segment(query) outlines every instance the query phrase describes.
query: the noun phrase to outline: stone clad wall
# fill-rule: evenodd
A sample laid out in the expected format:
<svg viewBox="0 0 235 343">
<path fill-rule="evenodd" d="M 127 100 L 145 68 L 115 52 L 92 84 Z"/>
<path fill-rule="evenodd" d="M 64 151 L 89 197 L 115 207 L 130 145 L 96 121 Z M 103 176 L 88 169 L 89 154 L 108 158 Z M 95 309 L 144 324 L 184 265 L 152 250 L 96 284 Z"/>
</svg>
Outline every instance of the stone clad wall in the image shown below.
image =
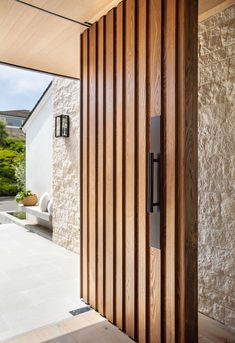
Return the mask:
<svg viewBox="0 0 235 343">
<path fill-rule="evenodd" d="M 79 81 L 59 78 L 55 78 L 53 82 L 53 108 L 54 116 L 65 114 L 70 116 L 70 134 L 69 138 L 53 138 L 53 196 L 54 200 L 53 213 L 53 241 L 58 244 L 70 250 L 79 253 L 80 217 L 80 205 L 79 172 L 80 126 L 80 103 L 79 99 L 80 85 Z"/>
<path fill-rule="evenodd" d="M 235 329 L 235 5 L 213 16 L 199 24 L 199 311 Z"/>
</svg>

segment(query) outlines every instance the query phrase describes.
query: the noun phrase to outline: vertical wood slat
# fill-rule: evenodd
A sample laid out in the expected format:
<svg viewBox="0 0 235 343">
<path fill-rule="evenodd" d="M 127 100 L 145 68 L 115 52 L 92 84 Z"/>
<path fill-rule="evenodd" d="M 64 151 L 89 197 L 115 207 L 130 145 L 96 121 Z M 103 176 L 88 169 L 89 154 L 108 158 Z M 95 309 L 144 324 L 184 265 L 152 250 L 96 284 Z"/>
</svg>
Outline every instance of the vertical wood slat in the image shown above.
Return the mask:
<svg viewBox="0 0 235 343">
<path fill-rule="evenodd" d="M 116 323 L 119 328 L 123 329 L 124 294 L 124 260 L 125 262 L 124 255 L 125 251 L 124 238 L 123 211 L 123 190 L 124 192 L 123 183 L 124 179 L 123 178 L 123 38 L 123 2 L 117 7 L 116 14 L 116 85 L 116 286 Z"/>
<path fill-rule="evenodd" d="M 82 184 L 83 162 L 83 48 L 84 50 L 83 43 L 83 35 L 81 35 L 80 40 L 80 73 L 81 77 L 80 84 L 80 133 L 80 198 L 81 199 L 83 199 L 83 188 Z M 80 296 L 82 299 L 83 295 L 83 253 L 82 255 L 83 249 L 83 234 L 82 230 L 83 214 L 83 202 L 80 200 L 80 252 Z"/>
<path fill-rule="evenodd" d="M 152 116 L 161 115 L 161 102 L 162 80 L 161 74 L 162 52 L 161 41 L 162 43 L 162 6 L 160 0 L 149 0 L 148 5 L 148 25 L 147 70 L 147 101 L 148 117 L 150 121 Z M 149 273 L 148 277 L 149 299 L 149 341 L 153 343 L 161 342 L 161 266 L 161 251 L 151 247 L 149 257 Z M 148 140 L 150 137 L 148 134 Z"/>
<path fill-rule="evenodd" d="M 182 343 L 189 342 L 194 343 L 198 342 L 198 299 L 197 288 L 198 284 L 197 277 L 197 247 L 198 243 L 197 220 L 197 202 L 198 196 L 197 192 L 198 166 L 197 127 L 198 123 L 197 108 L 197 71 L 198 63 L 197 59 L 198 53 L 198 21 L 197 23 L 198 4 L 197 0 L 185 1 L 187 0 L 181 0 L 177 2 L 178 11 L 177 16 L 177 88 L 177 111 L 178 115 L 177 119 L 178 123 L 177 128 L 177 149 L 176 156 L 177 163 L 176 178 L 176 192 L 177 196 L 176 219 L 177 234 L 176 241 L 176 301 L 176 341 Z"/>
<path fill-rule="evenodd" d="M 146 51 L 147 45 L 146 39 L 147 35 L 147 5 L 146 0 L 138 0 L 137 3 L 138 9 L 137 16 L 137 35 L 138 39 L 137 44 L 137 57 L 138 61 L 137 68 L 137 75 L 138 79 L 137 86 L 137 102 L 138 106 L 137 110 L 138 118 L 138 132 L 136 133 L 138 138 L 137 146 L 138 154 L 138 201 L 137 205 L 138 221 L 138 332 L 137 334 L 139 342 L 146 342 L 147 318 L 147 262 L 147 257 L 149 253 L 148 234 L 146 212 L 146 180 L 147 176 L 146 174 L 147 166 L 146 162 L 147 150 L 147 139 L 146 135 L 147 131 L 147 119 L 146 115 L 147 111 L 146 90 L 147 74 L 146 76 L 147 65 L 146 67 L 147 59 Z"/>
<path fill-rule="evenodd" d="M 135 311 L 136 313 L 135 302 L 136 291 L 135 278 L 136 269 L 135 260 L 135 202 L 135 0 L 130 0 L 125 3 L 126 8 L 125 21 L 125 45 L 125 120 L 125 176 L 126 180 L 125 187 L 125 229 L 126 256 L 125 297 L 125 307 L 126 331 L 129 336 L 135 337 Z"/>
<path fill-rule="evenodd" d="M 96 190 L 96 122 L 97 110 L 96 106 L 97 102 L 96 75 L 97 62 L 96 53 L 97 55 L 96 42 L 96 24 L 93 24 L 89 31 L 89 200 L 90 198 L 89 205 L 89 302 L 93 308 L 96 308 L 96 304 L 97 268 L 96 264 L 97 262 L 97 252 L 96 245 L 97 236 L 96 209 L 97 211 L 96 200 L 97 193 Z"/>
<path fill-rule="evenodd" d="M 163 149 L 163 154 L 164 158 L 163 162 L 164 184 L 164 213 L 163 226 L 164 230 L 163 247 L 164 252 L 162 261 L 163 283 L 163 287 L 162 302 L 164 310 L 162 314 L 162 328 L 165 340 L 170 343 L 175 342 L 175 195 L 175 150 L 176 104 L 175 94 L 176 92 L 176 63 L 175 65 L 176 57 L 176 0 L 168 0 L 163 6 L 164 18 L 163 46 L 164 52 L 163 72 L 164 82 L 164 91 L 162 104 L 163 110 L 163 122 L 164 128 Z"/>
<path fill-rule="evenodd" d="M 86 301 L 98 306 L 98 310 L 139 342 L 158 342 L 162 341 L 173 342 L 178 333 L 178 341 L 189 341 L 192 337 L 196 341 L 197 321 L 195 309 L 197 296 L 195 288 L 191 298 L 189 292 L 191 283 L 196 283 L 196 211 L 196 190 L 191 183 L 196 184 L 196 134 L 191 136 L 191 131 L 195 133 L 196 121 L 195 104 L 196 84 L 192 81 L 196 76 L 196 61 L 191 61 L 192 54 L 196 55 L 196 26 L 192 27 L 190 20 L 196 23 L 196 1 L 181 0 L 177 6 L 178 16 L 177 21 L 179 36 L 176 41 L 176 0 L 127 0 L 98 22 L 98 40 L 95 44 L 95 48 L 98 52 L 98 121 L 95 125 L 98 136 L 93 137 L 94 125 L 92 113 L 94 113 L 94 102 L 89 93 L 94 91 L 93 86 L 88 89 L 90 71 L 94 77 L 94 71 L 90 65 L 94 59 L 87 60 L 94 45 L 89 44 L 90 29 L 82 35 L 82 155 L 81 159 L 82 171 L 81 191 L 82 195 L 82 266 L 82 295 Z M 163 163 L 165 184 L 163 188 L 165 208 L 163 206 L 162 251 L 149 247 L 149 223 L 143 210 L 146 194 L 143 183 L 146 161 L 144 155 L 149 149 L 149 118 L 163 113 L 164 133 Z M 180 72 L 192 71 L 179 77 L 178 106 L 180 116 L 177 128 L 179 137 L 177 151 L 179 159 L 178 168 L 184 169 L 182 175 L 177 171 L 179 207 L 179 215 L 176 219 L 179 226 L 179 236 L 183 240 L 178 242 L 175 262 L 175 221 L 174 204 L 175 198 L 175 128 L 176 124 L 175 93 L 175 82 L 180 75 L 175 75 L 176 61 Z M 180 331 L 175 333 L 175 300 L 177 295 L 179 307 L 176 324 L 180 326 Z M 176 60 L 175 47 L 179 40 L 180 52 Z M 89 182 L 94 174 L 94 155 L 97 180 Z M 164 79 L 162 80 L 161 58 L 163 53 Z M 97 155 L 93 154 L 94 140 L 97 144 Z M 175 264 L 177 279 L 177 294 L 175 294 Z M 98 199 L 96 216 L 92 219 L 90 214 L 96 212 L 96 199 Z M 144 100 L 144 86 L 146 69 L 146 95 Z M 92 197 L 94 186 L 99 196 Z M 90 242 L 90 236 L 95 236 L 96 242 Z M 124 31 L 122 45 L 118 43 Z M 193 30 L 195 39 L 189 42 Z M 161 316 L 164 318 L 163 324 L 160 331 Z M 145 105 L 147 119 L 143 116 Z M 146 41 L 143 39 L 147 28 Z M 160 27 L 164 28 L 164 37 Z M 147 51 L 146 68 L 144 66 Z M 147 133 L 147 142 L 143 132 Z M 160 47 L 163 40 L 163 51 Z M 143 45 L 147 42 L 147 50 Z M 108 27 L 104 27 L 107 20 Z"/>
<path fill-rule="evenodd" d="M 179 185 L 177 192 L 180 199 L 177 205 L 177 209 L 176 210 L 178 215 L 176 224 L 179 231 L 178 236 L 176 243 L 176 248 L 180 255 L 176 259 L 176 286 L 181 291 L 177 294 L 178 298 L 176 301 L 177 311 L 178 316 L 176 318 L 178 329 L 177 338 L 179 343 L 185 343 L 185 330 L 184 326 L 185 308 L 185 281 L 184 283 L 185 275 L 184 276 L 185 270 L 181 267 L 184 265 L 185 257 L 185 250 L 184 246 L 185 234 L 185 209 L 184 196 L 185 192 L 184 175 L 184 164 L 185 162 L 184 149 L 182 146 L 181 142 L 185 140 L 184 121 L 184 117 L 185 105 L 181 98 L 177 99 L 178 113 L 180 113 L 178 120 L 178 129 L 181 134 L 181 139 L 178 138 L 178 146 L 177 150 L 178 158 L 177 168 L 176 172 L 177 182 Z M 180 21 L 178 25 L 179 26 L 178 30 L 180 39 L 179 38 L 178 64 L 178 68 L 182 68 L 182 72 L 185 67 L 185 62 L 181 52 L 184 50 L 184 27 L 185 21 Z M 183 73 L 178 72 L 179 76 L 178 85 L 180 93 L 184 94 L 185 81 Z M 180 1 L 178 6 L 181 13 L 183 13 L 185 9 L 185 1 Z M 196 339 L 197 342 L 197 336 Z"/>
<path fill-rule="evenodd" d="M 82 207 L 81 209 L 82 213 L 82 224 L 81 228 L 82 234 L 82 240 L 81 245 L 82 257 L 81 261 L 82 265 L 82 280 L 81 297 L 87 302 L 89 302 L 88 275 L 88 270 L 89 266 L 88 261 L 89 248 L 88 241 L 89 237 L 88 224 L 88 177 L 87 179 L 88 171 L 88 123 L 89 119 L 88 106 L 89 93 L 88 88 L 88 70 L 89 66 L 88 55 L 88 31 L 85 31 L 82 36 L 82 100 L 82 129 L 81 133 L 82 147 L 82 155 L 81 159 L 82 163 L 81 178 L 81 185 Z"/>
<path fill-rule="evenodd" d="M 105 20 L 103 16 L 98 23 L 98 66 L 97 64 L 98 72 L 98 113 L 98 132 L 98 157 L 97 161 L 98 175 L 98 202 L 97 206 L 98 214 L 98 226 L 97 230 L 98 238 L 97 236 L 98 244 L 98 257 L 97 270 L 98 274 L 97 281 L 97 304 L 98 310 L 103 316 L 105 311 L 104 307 L 104 303 L 105 285 L 104 281 L 105 275 L 105 267 L 104 269 L 105 259 L 104 250 L 105 246 L 104 225 L 104 187 L 105 183 L 104 176 L 104 143 L 104 129 L 105 117 L 104 88 L 105 84 L 104 77 L 104 40 Z"/>
<path fill-rule="evenodd" d="M 161 343 L 161 305 L 160 307 L 161 299 L 161 273 L 160 275 L 161 267 L 161 250 L 150 247 L 150 305 L 149 303 L 150 310 L 150 316 L 149 339 L 150 343 Z"/>
<path fill-rule="evenodd" d="M 161 65 L 162 51 L 161 47 L 162 33 L 162 11 L 161 0 L 148 0 L 148 39 L 149 61 L 148 59 L 150 73 L 149 74 L 148 80 L 149 88 L 148 86 L 149 109 L 150 116 L 161 115 L 161 98 L 162 80 L 161 73 L 162 75 Z"/>
<path fill-rule="evenodd" d="M 114 211 L 114 119 L 114 74 L 114 10 L 111 10 L 106 17 L 106 37 L 105 46 L 106 60 L 105 71 L 106 83 L 105 87 L 106 97 L 106 135 L 105 140 L 106 148 L 106 175 L 105 216 L 106 223 L 105 224 L 105 257 L 106 255 L 105 264 L 105 290 L 106 288 L 105 297 L 105 314 L 110 321 L 114 321 L 115 306 L 114 287 L 114 268 L 115 244 Z"/>
<path fill-rule="evenodd" d="M 134 338 L 139 335 L 139 342 L 145 342 L 147 325 L 147 285 L 150 278 L 147 274 L 146 265 L 150 256 L 147 244 L 148 232 L 146 225 L 146 171 L 142 164 L 146 157 L 146 91 L 146 24 L 147 20 L 146 5 L 145 0 L 140 0 L 138 18 L 135 18 L 135 2 L 131 0 L 127 3 L 119 5 L 117 12 L 116 43 L 116 76 L 117 80 L 116 99 L 116 120 L 114 116 L 114 17 L 115 11 L 111 11 L 106 17 L 106 23 L 105 34 L 106 40 L 102 43 L 102 31 L 104 24 L 100 21 L 98 25 L 98 61 L 102 60 L 98 65 L 98 159 L 98 178 L 101 182 L 98 186 L 98 231 L 100 236 L 98 240 L 98 275 L 97 279 L 98 299 L 98 310 L 106 315 L 111 322 L 115 320 L 120 328 L 125 327 L 128 334 Z M 90 86 L 89 149 L 89 163 L 88 167 L 91 182 L 95 182 L 91 177 L 94 173 L 94 165 L 93 144 L 96 140 L 92 113 L 95 111 L 91 96 L 95 91 L 93 82 L 94 70 L 90 67 Z M 91 300 L 95 296 L 96 284 L 94 280 L 94 256 L 96 256 L 96 246 L 90 242 L 89 246 L 90 254 L 88 259 L 90 273 L 89 278 L 93 285 L 89 283 L 90 303 L 95 308 L 96 299 Z M 150 312 L 154 314 L 153 320 L 158 319 L 158 312 L 156 308 L 160 302 L 158 292 L 152 290 L 153 304 L 150 300 Z M 151 45 L 149 64 L 149 79 L 152 80 L 152 75 L 155 71 L 156 64 L 154 59 L 156 55 Z M 159 264 L 156 253 L 153 259 L 151 277 L 152 282 L 155 283 Z M 95 234 L 91 225 L 95 227 L 94 208 L 91 204 L 89 210 L 90 225 L 89 237 Z M 126 181 L 125 200 L 122 191 L 123 146 L 125 146 L 125 167 L 124 174 Z M 90 64 L 96 63 L 92 53 L 96 43 L 92 37 L 91 31 L 89 48 Z M 122 40 L 123 28 L 125 26 L 125 55 L 123 60 L 123 52 L 118 42 Z M 152 95 L 149 101 L 149 115 L 153 114 L 154 100 Z M 95 184 L 91 183 L 89 196 L 91 201 L 96 198 L 92 192 Z M 124 224 L 128 228 L 124 235 L 121 218 L 125 213 Z M 102 205 L 102 190 L 105 186 L 105 200 L 104 209 Z M 105 51 L 105 68 L 102 64 L 103 43 Z M 117 237 L 116 248 L 116 261 L 114 256 L 115 232 Z M 141 195 L 135 203 L 136 187 Z M 105 169 L 102 173 L 102 157 L 105 161 Z M 117 169 L 114 177 L 114 164 L 115 155 Z M 150 31 L 151 43 L 155 37 L 152 31 Z M 124 67 L 125 86 L 121 76 Z M 106 134 L 102 143 L 102 127 Z M 155 94 L 150 86 L 148 87 L 149 94 Z M 136 174 L 135 166 L 138 170 L 138 183 L 135 178 Z M 105 85 L 105 104 L 102 92 Z M 121 288 L 124 279 L 126 281 L 125 288 Z M 102 220 L 106 220 L 103 226 L 105 234 L 102 230 Z M 138 127 L 138 139 L 134 130 Z M 123 87 L 125 91 L 125 98 L 122 98 Z M 102 144 L 105 144 L 105 151 L 102 152 Z M 102 111 L 102 106 L 106 111 L 106 117 Z M 105 174 L 105 185 L 101 181 Z M 103 293 L 101 292 L 103 281 L 103 290 L 109 290 Z M 137 293 L 138 284 L 142 290 Z M 139 245 L 137 251 L 135 245 L 137 241 Z M 116 133 L 116 146 L 113 146 Z M 123 213 L 123 200 L 126 206 Z M 138 47 L 135 41 L 138 36 Z M 134 162 L 137 156 L 138 165 Z M 114 298 L 116 292 L 116 308 Z M 102 298 L 102 293 L 105 297 L 105 302 Z M 102 255 L 102 246 L 105 250 Z M 125 259 L 125 268 L 122 267 Z M 156 329 L 153 337 L 156 338 Z M 123 124 L 125 136 L 123 137 Z M 125 9 L 125 15 L 121 12 Z M 135 22 L 139 24 L 135 28 Z M 113 198 L 115 194 L 116 204 Z M 106 258 L 104 266 L 104 254 Z M 106 306 L 104 312 L 104 301 Z M 116 218 L 114 214 L 116 210 Z"/>
</svg>

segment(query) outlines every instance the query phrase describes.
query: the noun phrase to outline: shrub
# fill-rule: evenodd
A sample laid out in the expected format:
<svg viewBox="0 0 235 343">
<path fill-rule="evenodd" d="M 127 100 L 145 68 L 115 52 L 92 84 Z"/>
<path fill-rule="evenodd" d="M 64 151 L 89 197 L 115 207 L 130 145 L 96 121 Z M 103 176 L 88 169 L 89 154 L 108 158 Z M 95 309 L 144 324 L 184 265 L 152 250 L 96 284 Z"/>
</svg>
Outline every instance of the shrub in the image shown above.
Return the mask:
<svg viewBox="0 0 235 343">
<path fill-rule="evenodd" d="M 6 125 L 4 121 L 0 120 L 0 146 L 4 146 L 5 141 L 8 136 L 6 129 Z"/>
<path fill-rule="evenodd" d="M 5 177 L 4 177 L 0 175 L 0 196 L 13 195 L 15 195 L 17 192 L 17 184 L 13 182 L 13 180 L 9 178 Z"/>
<path fill-rule="evenodd" d="M 17 179 L 15 175 L 15 171 L 17 162 L 21 159 L 22 159 L 22 154 L 12 150 L 0 148 L 0 195 L 15 195 L 19 189 L 20 188 L 18 184 L 17 183 Z"/>
<path fill-rule="evenodd" d="M 19 138 L 9 137 L 6 130 L 5 123 L 2 121 L 0 121 L 0 195 L 14 195 L 25 187 L 25 138 Z"/>
<path fill-rule="evenodd" d="M 16 151 L 19 153 L 25 153 L 25 140 L 24 138 L 8 137 L 7 137 L 4 142 L 4 148 L 11 150 Z"/>
<path fill-rule="evenodd" d="M 23 190 L 25 187 L 26 182 L 25 171 L 25 156 L 22 154 L 18 160 L 16 161 L 15 168 L 15 176 L 17 184 L 18 190 Z"/>
</svg>

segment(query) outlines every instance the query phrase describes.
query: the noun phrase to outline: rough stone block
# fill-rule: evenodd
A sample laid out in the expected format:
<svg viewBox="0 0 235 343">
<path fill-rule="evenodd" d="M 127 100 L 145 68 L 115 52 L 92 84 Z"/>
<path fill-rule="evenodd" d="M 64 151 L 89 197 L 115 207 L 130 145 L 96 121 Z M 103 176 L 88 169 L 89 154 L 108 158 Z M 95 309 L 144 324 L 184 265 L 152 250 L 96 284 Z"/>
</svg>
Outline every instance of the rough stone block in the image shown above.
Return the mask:
<svg viewBox="0 0 235 343">
<path fill-rule="evenodd" d="M 231 310 L 232 309 L 225 308 L 225 325 L 233 329 L 235 328 L 235 311 Z"/>
<path fill-rule="evenodd" d="M 226 195 L 224 195 L 223 198 L 224 198 L 221 205 L 221 213 L 223 217 L 230 219 L 234 219 L 235 217 L 235 194 L 232 195 L 228 194 Z"/>
<path fill-rule="evenodd" d="M 214 303 L 213 306 L 213 313 L 212 315 L 214 319 L 222 323 L 225 323 L 225 308 L 223 306 L 219 305 L 216 303 Z"/>
<path fill-rule="evenodd" d="M 216 216 L 220 214 L 220 204 L 221 198 L 220 194 L 216 193 L 204 193 L 202 196 L 200 204 L 200 211 L 202 211 L 202 213 L 208 216 Z"/>
<path fill-rule="evenodd" d="M 199 175 L 198 179 L 199 195 L 199 248 L 198 265 L 199 273 L 198 277 L 199 289 L 199 311 L 235 329 L 234 315 L 235 311 L 235 219 L 235 33 L 235 5 L 234 5 L 199 24 L 199 90 L 198 94 L 199 124 L 198 148 L 199 152 Z"/>
<path fill-rule="evenodd" d="M 53 92 L 54 96 L 53 103 L 54 116 L 64 114 L 68 114 L 70 118 L 70 134 L 69 138 L 54 138 L 53 145 L 53 193 L 55 208 L 53 216 L 53 241 L 58 244 L 72 251 L 79 253 L 80 217 L 80 198 L 79 175 L 79 158 L 80 136 L 80 126 L 79 81 L 74 81 L 66 79 L 62 79 L 56 78 L 53 83 Z"/>
</svg>

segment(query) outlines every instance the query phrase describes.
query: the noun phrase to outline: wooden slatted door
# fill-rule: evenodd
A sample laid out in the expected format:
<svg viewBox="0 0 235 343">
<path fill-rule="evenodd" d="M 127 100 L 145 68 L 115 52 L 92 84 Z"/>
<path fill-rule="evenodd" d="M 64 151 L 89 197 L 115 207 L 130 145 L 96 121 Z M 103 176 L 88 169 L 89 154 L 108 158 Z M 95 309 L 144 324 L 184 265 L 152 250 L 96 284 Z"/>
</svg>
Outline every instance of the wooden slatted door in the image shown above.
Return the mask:
<svg viewBox="0 0 235 343">
<path fill-rule="evenodd" d="M 145 0 L 128 0 L 109 12 L 82 35 L 82 76 L 81 80 L 82 102 L 82 264 L 82 297 L 93 307 L 133 338 L 145 343 L 148 335 L 152 342 L 160 341 L 160 303 L 160 249 L 150 249 L 149 234 L 149 220 L 146 208 L 147 196 L 147 153 L 150 142 L 149 125 L 151 116 L 161 115 L 161 1 L 151 0 L 148 5 Z"/>
<path fill-rule="evenodd" d="M 177 192 L 175 184 L 176 162 L 175 154 L 176 146 L 175 132 L 176 128 L 176 46 L 177 0 L 125 0 L 82 34 L 81 41 L 81 296 L 94 308 L 134 339 L 140 342 L 176 342 L 175 332 L 176 322 L 184 329 L 183 315 L 185 294 L 183 268 L 175 257 L 175 233 L 175 203 Z M 149 197 L 149 173 L 148 156 L 152 148 L 151 143 L 156 137 L 160 142 L 159 131 L 151 132 L 152 122 L 154 118 L 161 122 L 162 131 L 161 140 L 161 169 L 162 181 L 161 204 L 161 230 L 157 245 L 151 244 L 152 239 L 151 232 L 152 218 L 147 209 L 147 201 Z M 182 297 L 176 287 L 177 262 L 179 267 L 178 280 L 184 290 Z M 176 317 L 176 292 L 181 318 Z M 184 238 L 181 234 L 180 248 L 184 249 Z M 180 4 L 182 13 L 186 13 L 184 7 Z"/>
</svg>

